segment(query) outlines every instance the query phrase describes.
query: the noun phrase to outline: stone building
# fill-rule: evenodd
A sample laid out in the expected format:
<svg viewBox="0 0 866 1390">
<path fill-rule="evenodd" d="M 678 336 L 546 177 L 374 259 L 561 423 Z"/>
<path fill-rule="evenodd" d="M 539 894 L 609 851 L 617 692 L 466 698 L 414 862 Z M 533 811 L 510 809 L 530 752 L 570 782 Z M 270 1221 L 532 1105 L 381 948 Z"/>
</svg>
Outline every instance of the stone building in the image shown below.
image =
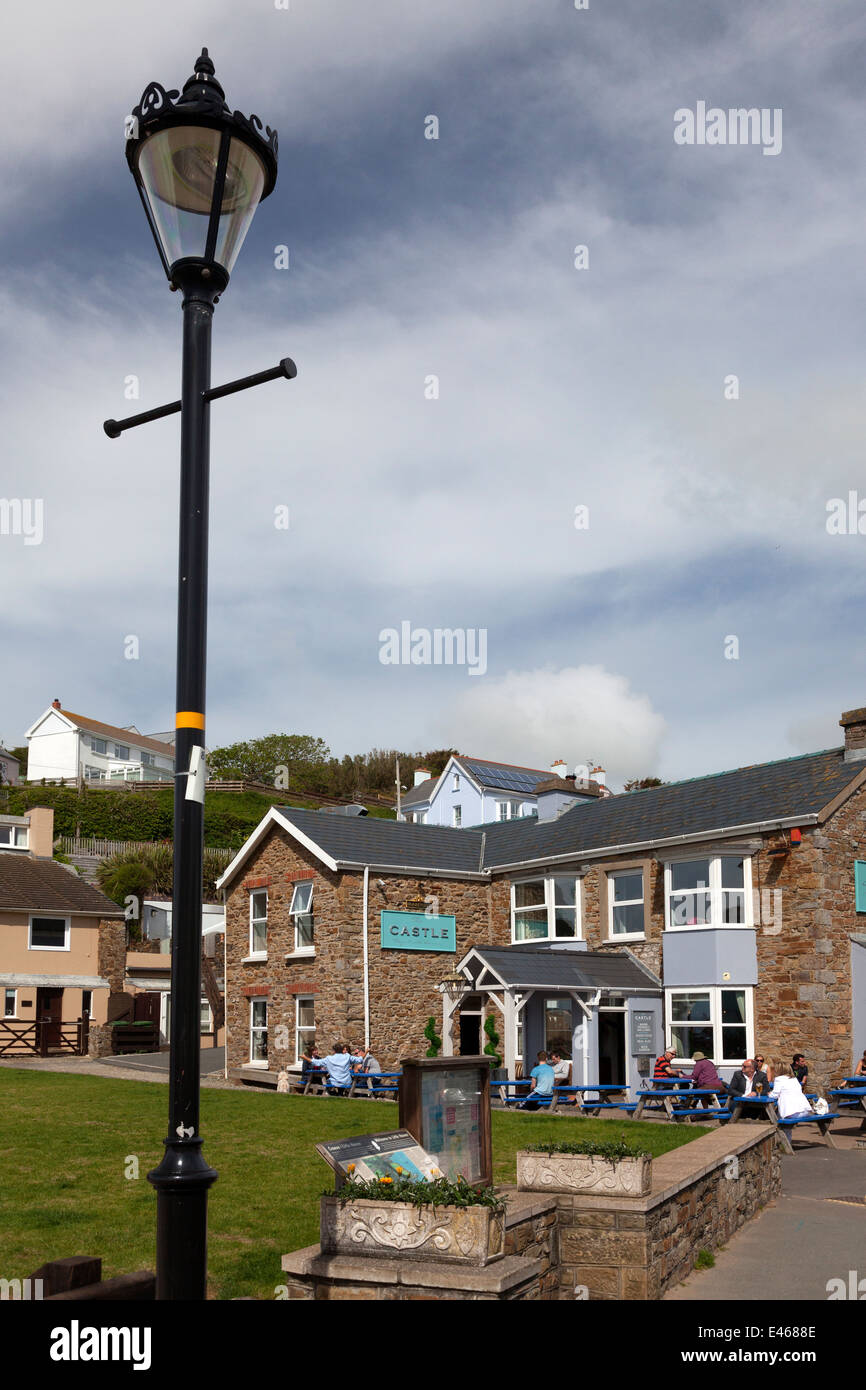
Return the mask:
<svg viewBox="0 0 866 1390">
<path fill-rule="evenodd" d="M 728 1075 L 746 1055 L 808 1055 L 813 1082 L 836 1083 L 866 1046 L 866 859 L 862 859 L 866 814 L 866 708 L 843 714 L 844 747 L 605 798 L 570 797 L 562 784 L 538 796 L 538 816 L 468 828 L 402 823 L 284 807 L 272 809 L 225 871 L 226 919 L 227 1067 L 234 1077 L 272 1083 L 280 1067 L 295 1067 L 311 1043 L 367 1042 L 385 1067 L 426 1050 L 424 1027 L 432 1016 L 447 1051 L 479 1052 L 484 1021 L 491 1016 L 508 1073 L 542 1046 L 561 1046 L 573 1059 L 575 1079 L 636 1083 L 665 1043 L 686 1059 L 700 1049 Z"/>
</svg>

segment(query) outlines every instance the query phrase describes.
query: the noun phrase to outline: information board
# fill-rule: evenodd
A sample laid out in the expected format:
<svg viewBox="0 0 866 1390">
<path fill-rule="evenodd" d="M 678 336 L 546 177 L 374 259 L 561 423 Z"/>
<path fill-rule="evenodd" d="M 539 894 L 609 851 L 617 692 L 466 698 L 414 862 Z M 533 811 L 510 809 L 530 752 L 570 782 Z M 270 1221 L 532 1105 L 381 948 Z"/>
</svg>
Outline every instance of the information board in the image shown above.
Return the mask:
<svg viewBox="0 0 866 1390">
<path fill-rule="evenodd" d="M 441 1175 L 436 1158 L 422 1148 L 407 1129 L 349 1137 L 344 1139 L 316 1144 L 317 1151 L 334 1170 L 338 1187 L 348 1180 L 406 1176 L 415 1179 L 430 1179 Z"/>
<path fill-rule="evenodd" d="M 654 1055 L 656 1051 L 656 1031 L 655 1014 L 651 1012 L 634 1011 L 631 1015 L 631 1049 L 632 1055 Z"/>
<path fill-rule="evenodd" d="M 486 1057 L 459 1058 L 455 1057 L 431 1060 L 403 1059 L 400 1087 L 400 1119 L 426 1151 L 433 1155 L 443 1174 L 454 1182 L 460 1176 L 470 1185 L 489 1184 L 492 1180 L 492 1159 L 490 1139 L 490 1063 Z"/>
</svg>

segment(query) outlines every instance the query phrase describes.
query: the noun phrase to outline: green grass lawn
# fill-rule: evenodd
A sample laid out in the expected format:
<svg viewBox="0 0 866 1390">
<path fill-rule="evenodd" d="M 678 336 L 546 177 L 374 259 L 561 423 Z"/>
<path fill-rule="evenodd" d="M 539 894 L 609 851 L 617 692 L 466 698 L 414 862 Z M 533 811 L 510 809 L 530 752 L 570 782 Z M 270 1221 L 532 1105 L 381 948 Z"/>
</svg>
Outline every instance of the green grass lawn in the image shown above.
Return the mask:
<svg viewBox="0 0 866 1390">
<path fill-rule="evenodd" d="M 155 1266 L 155 1196 L 145 1174 L 160 1161 L 167 1124 L 168 1087 L 160 1084 L 0 1068 L 0 1242 L 3 1278 L 25 1278 L 46 1260 L 75 1255 L 101 1256 L 104 1277 Z M 315 1152 L 315 1142 L 389 1128 L 397 1124 L 396 1104 L 206 1089 L 200 1100 L 205 1159 L 220 1172 L 209 1201 L 209 1292 L 222 1300 L 245 1295 L 271 1299 L 281 1280 L 280 1255 L 318 1241 L 318 1197 L 332 1182 L 330 1169 Z M 493 1111 L 494 1178 L 497 1183 L 514 1183 L 516 1151 L 526 1143 L 552 1136 L 637 1139 L 656 1156 L 708 1131 L 668 1125 L 569 1119 Z M 131 1156 L 138 1159 L 138 1178 L 127 1178 Z"/>
</svg>

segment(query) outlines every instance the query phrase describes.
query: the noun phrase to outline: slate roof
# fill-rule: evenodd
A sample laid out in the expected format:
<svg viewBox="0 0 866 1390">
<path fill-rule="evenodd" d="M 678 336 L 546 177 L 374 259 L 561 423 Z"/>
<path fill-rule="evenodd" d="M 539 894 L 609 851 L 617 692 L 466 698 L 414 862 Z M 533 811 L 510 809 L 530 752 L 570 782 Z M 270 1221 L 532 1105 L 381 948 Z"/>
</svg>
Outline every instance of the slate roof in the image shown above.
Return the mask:
<svg viewBox="0 0 866 1390">
<path fill-rule="evenodd" d="M 503 866 L 538 862 L 560 855 L 580 855 L 669 841 L 679 836 L 744 831 L 761 822 L 809 820 L 866 770 L 866 762 L 845 762 L 840 748 L 599 799 L 583 800 L 553 821 L 540 821 L 534 817 L 463 829 L 371 818 L 351 819 L 283 806 L 278 811 L 336 862 L 418 870 L 424 872 L 487 873 Z"/>
<path fill-rule="evenodd" d="M 0 909 L 9 909 L 64 914 L 87 914 L 105 918 L 124 918 L 123 909 L 73 871 L 50 859 L 38 859 L 11 852 L 0 852 Z"/>
<path fill-rule="evenodd" d="M 661 989 L 659 980 L 635 959 L 624 952 L 602 952 L 527 948 L 523 946 L 501 947 L 474 947 L 476 952 L 506 985 L 545 988 L 604 988 L 614 990 L 637 989 L 657 992 Z"/>
<path fill-rule="evenodd" d="M 486 868 L 573 852 L 577 854 L 666 840 L 679 836 L 735 830 L 762 822 L 813 817 L 866 768 L 863 762 L 844 762 L 843 749 L 834 749 L 595 800 L 579 802 L 556 820 L 498 822 L 488 826 L 484 860 Z"/>
<path fill-rule="evenodd" d="M 333 859 L 340 862 L 385 867 L 451 870 L 464 873 L 480 872 L 483 833 L 445 827 L 393 821 L 381 818 L 346 818 L 286 806 L 274 808 Z"/>
</svg>

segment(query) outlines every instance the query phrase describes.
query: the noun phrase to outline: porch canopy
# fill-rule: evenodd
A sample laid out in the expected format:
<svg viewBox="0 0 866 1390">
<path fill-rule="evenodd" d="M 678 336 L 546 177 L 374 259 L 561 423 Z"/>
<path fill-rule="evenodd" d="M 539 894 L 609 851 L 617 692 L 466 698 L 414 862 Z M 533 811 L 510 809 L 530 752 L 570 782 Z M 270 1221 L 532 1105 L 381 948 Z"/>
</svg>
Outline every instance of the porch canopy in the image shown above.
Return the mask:
<svg viewBox="0 0 866 1390">
<path fill-rule="evenodd" d="M 500 1011 L 504 1027 L 504 1062 L 509 1075 L 515 1074 L 517 1026 L 527 1005 L 537 994 L 566 996 L 574 1000 L 586 1021 L 590 1023 L 594 1012 L 608 1000 L 661 998 L 661 981 L 628 950 L 589 951 L 577 943 L 555 945 L 516 944 L 509 947 L 473 946 L 458 963 L 453 981 L 443 982 L 453 987 L 443 989 L 443 1054 L 453 1056 L 452 1017 L 469 994 L 481 994 Z M 588 1049 L 583 1047 L 583 1069 L 588 1067 Z M 462 974 L 466 985 L 457 986 L 456 979 Z M 584 1076 L 587 1085 L 598 1078 Z"/>
</svg>

